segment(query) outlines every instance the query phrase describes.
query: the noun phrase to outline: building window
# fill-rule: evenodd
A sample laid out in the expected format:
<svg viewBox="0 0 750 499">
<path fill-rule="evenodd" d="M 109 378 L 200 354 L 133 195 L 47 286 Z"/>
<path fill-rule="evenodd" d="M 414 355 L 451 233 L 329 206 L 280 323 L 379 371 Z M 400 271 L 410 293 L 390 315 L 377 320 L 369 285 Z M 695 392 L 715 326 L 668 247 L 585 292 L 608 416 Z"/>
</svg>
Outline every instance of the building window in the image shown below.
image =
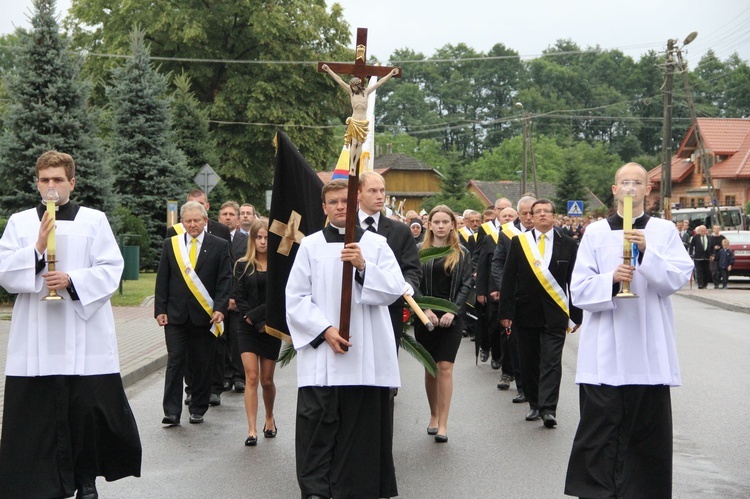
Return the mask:
<svg viewBox="0 0 750 499">
<path fill-rule="evenodd" d="M 705 201 L 704 198 L 700 197 L 702 198 L 698 198 L 698 207 L 703 207 L 705 205 Z"/>
<path fill-rule="evenodd" d="M 725 200 L 724 205 L 727 206 L 735 206 L 736 204 L 736 200 L 735 196 L 731 195 L 727 195 L 726 197 L 725 195 Z"/>
</svg>

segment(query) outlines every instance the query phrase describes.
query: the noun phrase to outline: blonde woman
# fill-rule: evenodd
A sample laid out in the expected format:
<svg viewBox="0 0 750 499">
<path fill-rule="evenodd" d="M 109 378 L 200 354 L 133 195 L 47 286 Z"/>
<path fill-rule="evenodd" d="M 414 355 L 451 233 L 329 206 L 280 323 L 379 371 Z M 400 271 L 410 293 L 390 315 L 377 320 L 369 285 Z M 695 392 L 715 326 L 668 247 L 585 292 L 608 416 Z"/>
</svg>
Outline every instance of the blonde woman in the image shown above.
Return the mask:
<svg viewBox="0 0 750 499">
<path fill-rule="evenodd" d="M 245 442 L 246 446 L 257 446 L 258 436 L 256 423 L 258 410 L 258 383 L 262 388 L 262 395 L 265 411 L 264 437 L 271 438 L 276 437 L 277 429 L 273 413 L 276 390 L 273 378 L 277 359 L 280 351 L 281 340 L 265 333 L 266 311 L 266 284 L 268 225 L 266 220 L 256 220 L 251 226 L 249 235 L 247 251 L 244 257 L 238 260 L 234 268 L 235 282 L 233 295 L 241 316 L 238 329 L 237 342 L 244 368 L 246 381 L 244 400 L 248 423 L 248 436 Z"/>
<path fill-rule="evenodd" d="M 435 436 L 435 441 L 441 443 L 448 442 L 447 425 L 453 388 L 453 366 L 462 336 L 461 314 L 470 292 L 472 271 L 471 258 L 468 250 L 459 243 L 456 220 L 452 210 L 444 205 L 437 205 L 428 215 L 428 229 L 425 233 L 424 242 L 418 245 L 421 250 L 433 247 L 450 247 L 451 251 L 447 256 L 427 261 L 421 265 L 423 273 L 420 289 L 422 294 L 451 301 L 459 307 L 458 313 L 424 310 L 428 318 L 436 327 L 434 331 L 429 331 L 419 322 L 415 327 L 415 337 L 434 358 L 439 369 L 436 378 L 425 371 L 425 387 L 430 409 L 430 418 L 427 433 Z"/>
</svg>

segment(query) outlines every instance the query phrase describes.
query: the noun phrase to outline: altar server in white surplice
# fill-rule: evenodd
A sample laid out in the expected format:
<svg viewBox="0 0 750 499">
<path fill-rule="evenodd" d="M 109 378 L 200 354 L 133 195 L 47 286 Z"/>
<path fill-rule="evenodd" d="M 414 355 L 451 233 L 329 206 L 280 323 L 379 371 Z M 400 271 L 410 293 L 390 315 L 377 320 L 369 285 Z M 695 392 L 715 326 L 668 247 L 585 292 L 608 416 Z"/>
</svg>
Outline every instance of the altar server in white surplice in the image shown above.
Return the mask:
<svg viewBox="0 0 750 499">
<path fill-rule="evenodd" d="M 70 155 L 49 150 L 36 163 L 37 187 L 42 197 L 53 187 L 59 194 L 55 220 L 48 216 L 43 205 L 12 215 L 0 241 L 0 284 L 10 293 L 18 293 L 13 312 L 7 354 L 4 411 L 0 444 L 0 497 L 67 497 L 78 491 L 77 497 L 96 497 L 95 478 L 102 475 L 109 481 L 129 476 L 140 476 L 141 447 L 136 424 L 124 392 L 120 373 L 114 320 L 109 299 L 117 289 L 123 268 L 123 259 L 104 213 L 76 205 L 68 199 L 75 185 L 75 163 Z M 49 271 L 46 264 L 47 236 L 54 225 L 56 232 L 56 271 Z M 57 301 L 41 301 L 54 288 L 64 299 Z"/>
<path fill-rule="evenodd" d="M 296 452 L 297 474 L 302 496 L 379 498 L 398 496 L 392 453 L 392 409 L 389 389 L 401 385 L 394 338 L 388 307 L 407 288 L 397 261 L 384 237 L 357 228 L 357 242 L 344 247 L 343 236 L 346 214 L 347 180 L 333 180 L 322 189 L 323 206 L 330 223 L 326 228 L 303 239 L 291 271 L 286 291 L 286 308 L 288 325 L 297 354 L 298 392 L 296 431 Z M 350 341 L 342 340 L 338 331 L 341 297 L 342 260 L 351 262 L 354 267 L 350 329 Z"/>
<path fill-rule="evenodd" d="M 585 311 L 580 335 L 576 381 L 579 385 L 580 409 L 581 417 L 569 462 L 565 494 L 581 497 L 656 498 L 672 497 L 672 425 L 670 387 L 681 385 L 676 346 L 671 295 L 688 282 L 694 266 L 671 222 L 650 217 L 644 213 L 644 199 L 650 190 L 646 169 L 630 162 L 618 170 L 612 190 L 618 201 L 618 214 L 589 225 L 581 242 L 570 286 L 573 304 Z M 626 185 L 634 188 L 633 205 L 633 230 L 623 233 L 623 189 Z M 622 260 L 624 236 L 633 244 L 634 264 L 626 266 Z M 623 281 L 629 281 L 631 290 L 638 298 L 615 298 Z"/>
</svg>

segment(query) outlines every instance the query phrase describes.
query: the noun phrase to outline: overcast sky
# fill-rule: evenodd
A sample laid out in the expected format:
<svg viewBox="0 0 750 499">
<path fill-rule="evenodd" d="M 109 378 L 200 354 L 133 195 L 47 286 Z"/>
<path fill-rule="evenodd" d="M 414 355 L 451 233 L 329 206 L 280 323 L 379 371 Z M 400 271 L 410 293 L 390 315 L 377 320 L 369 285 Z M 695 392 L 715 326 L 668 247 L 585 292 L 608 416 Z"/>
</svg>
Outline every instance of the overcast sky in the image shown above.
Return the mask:
<svg viewBox="0 0 750 499">
<path fill-rule="evenodd" d="M 354 35 L 357 27 L 368 27 L 368 55 L 377 56 L 385 63 L 395 49 L 409 48 L 428 56 L 434 55 L 434 50 L 448 44 L 465 43 L 479 52 L 486 52 L 497 42 L 517 51 L 524 58 L 533 58 L 560 39 L 571 39 L 583 48 L 597 45 L 604 49 L 619 49 L 636 59 L 647 50 L 663 51 L 669 38 L 682 39 L 692 31 L 698 31 L 700 36 L 686 49 L 685 56 L 692 68 L 709 47 L 723 60 L 736 51 L 744 61 L 750 61 L 750 3 L 746 0 L 682 0 L 678 2 L 663 0 L 524 0 L 510 2 L 506 0 L 380 0 L 368 3 L 362 0 L 339 0 Z M 0 33 L 9 33 L 17 26 L 29 27 L 27 19 L 32 0 L 2 0 L 2 15 L 0 19 Z M 70 0 L 58 0 L 58 9 L 64 12 L 70 5 Z"/>
</svg>

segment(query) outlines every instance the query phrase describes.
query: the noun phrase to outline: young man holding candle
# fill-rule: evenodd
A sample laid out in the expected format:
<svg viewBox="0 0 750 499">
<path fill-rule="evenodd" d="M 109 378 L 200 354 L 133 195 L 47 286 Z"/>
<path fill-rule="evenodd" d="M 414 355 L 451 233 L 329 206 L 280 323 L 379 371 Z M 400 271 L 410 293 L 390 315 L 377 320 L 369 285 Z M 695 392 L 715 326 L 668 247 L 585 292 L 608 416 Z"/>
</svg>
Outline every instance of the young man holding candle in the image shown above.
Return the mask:
<svg viewBox="0 0 750 499">
<path fill-rule="evenodd" d="M 628 163 L 617 171 L 612 191 L 618 202 L 617 214 L 589 225 L 581 242 L 570 286 L 573 304 L 585 311 L 579 343 L 576 381 L 579 385 L 580 421 L 569 461 L 565 491 L 569 495 L 581 497 L 616 497 L 620 498 L 671 497 L 672 481 L 672 428 L 670 386 L 680 386 L 671 295 L 689 281 L 693 264 L 671 222 L 650 217 L 644 213 L 644 199 L 651 189 L 645 168 L 635 163 Z M 627 213 L 624 190 L 632 187 L 632 230 L 623 230 Z M 632 244 L 634 257 L 631 265 L 623 263 L 623 244 Z M 633 298 L 616 298 L 623 282 L 629 282 Z"/>
<path fill-rule="evenodd" d="M 60 197 L 50 211 L 42 204 L 11 216 L 0 242 L 0 284 L 11 293 L 18 293 L 14 307 L 7 353 L 4 410 L 0 448 L 0 497 L 69 497 L 77 490 L 76 498 L 91 499 L 98 497 L 94 482 L 98 475 L 110 481 L 129 476 L 140 476 L 141 448 L 137 427 L 122 386 L 113 315 L 109 299 L 117 289 L 123 267 L 123 259 L 104 213 L 74 204 L 69 197 L 75 185 L 75 165 L 70 155 L 48 150 L 36 162 L 37 188 L 44 199 L 53 188 Z M 55 246 L 56 271 L 49 270 L 46 262 L 52 255 Z M 56 290 L 63 300 L 44 300 L 51 290 Z"/>
</svg>

